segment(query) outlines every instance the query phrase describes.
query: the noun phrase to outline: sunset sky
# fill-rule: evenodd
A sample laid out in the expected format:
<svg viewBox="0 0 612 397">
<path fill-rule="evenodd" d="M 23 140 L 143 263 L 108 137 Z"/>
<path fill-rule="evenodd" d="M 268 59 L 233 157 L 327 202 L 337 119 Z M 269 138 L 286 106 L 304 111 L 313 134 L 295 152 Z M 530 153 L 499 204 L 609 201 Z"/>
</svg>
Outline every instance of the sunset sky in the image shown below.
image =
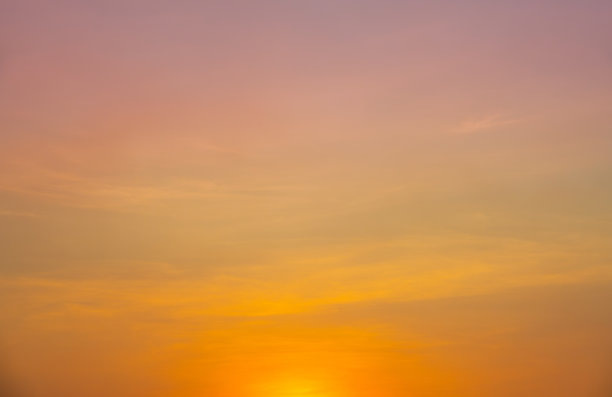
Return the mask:
<svg viewBox="0 0 612 397">
<path fill-rule="evenodd" d="M 609 397 L 612 389 L 612 4 L 609 0 L 0 0 L 0 397 Z"/>
</svg>

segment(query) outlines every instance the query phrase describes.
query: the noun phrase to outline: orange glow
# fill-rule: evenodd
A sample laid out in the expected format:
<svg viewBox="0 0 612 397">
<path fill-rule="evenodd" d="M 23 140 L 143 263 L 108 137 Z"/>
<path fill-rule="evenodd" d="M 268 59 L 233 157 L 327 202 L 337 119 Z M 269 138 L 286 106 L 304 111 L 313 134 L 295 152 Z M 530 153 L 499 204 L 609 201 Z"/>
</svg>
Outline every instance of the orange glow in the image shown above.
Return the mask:
<svg viewBox="0 0 612 397">
<path fill-rule="evenodd" d="M 256 388 L 255 397 L 339 397 L 331 390 L 329 385 L 319 379 L 313 379 L 306 376 L 294 375 L 287 375 L 278 379 L 274 379 L 262 384 Z"/>
</svg>

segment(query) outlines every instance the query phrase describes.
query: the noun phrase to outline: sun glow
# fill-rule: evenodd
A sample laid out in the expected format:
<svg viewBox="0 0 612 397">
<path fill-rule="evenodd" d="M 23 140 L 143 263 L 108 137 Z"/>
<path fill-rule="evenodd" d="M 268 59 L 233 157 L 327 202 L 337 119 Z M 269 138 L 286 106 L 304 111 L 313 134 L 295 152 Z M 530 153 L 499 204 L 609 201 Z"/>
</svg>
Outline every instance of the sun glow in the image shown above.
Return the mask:
<svg viewBox="0 0 612 397">
<path fill-rule="evenodd" d="M 314 377 L 294 375 L 296 376 L 285 376 L 273 379 L 260 385 L 258 389 L 257 397 L 338 397 L 337 393 L 333 392 L 330 383 L 322 379 Z"/>
</svg>

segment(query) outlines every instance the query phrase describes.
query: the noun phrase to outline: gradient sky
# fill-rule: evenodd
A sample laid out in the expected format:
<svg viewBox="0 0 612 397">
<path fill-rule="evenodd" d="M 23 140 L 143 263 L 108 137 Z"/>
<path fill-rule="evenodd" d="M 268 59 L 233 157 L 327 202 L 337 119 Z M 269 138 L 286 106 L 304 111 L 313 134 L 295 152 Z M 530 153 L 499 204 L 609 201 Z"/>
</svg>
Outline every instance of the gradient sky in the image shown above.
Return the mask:
<svg viewBox="0 0 612 397">
<path fill-rule="evenodd" d="M 0 0 L 0 395 L 20 397 L 607 397 L 612 389 L 612 13 L 609 0 L 422 1 L 374 0 L 89 0 Z"/>
</svg>

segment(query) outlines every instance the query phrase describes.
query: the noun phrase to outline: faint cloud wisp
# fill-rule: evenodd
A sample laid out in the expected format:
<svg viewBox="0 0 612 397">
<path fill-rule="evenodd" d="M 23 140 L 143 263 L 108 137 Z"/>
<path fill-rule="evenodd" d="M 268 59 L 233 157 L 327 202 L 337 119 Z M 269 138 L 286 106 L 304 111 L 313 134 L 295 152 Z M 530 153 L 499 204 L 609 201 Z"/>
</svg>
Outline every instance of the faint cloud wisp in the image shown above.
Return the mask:
<svg viewBox="0 0 612 397">
<path fill-rule="evenodd" d="M 465 134 L 480 133 L 486 131 L 492 130 L 499 127 L 516 124 L 522 122 L 523 118 L 514 118 L 498 114 L 493 114 L 485 117 L 475 118 L 463 121 L 460 125 L 451 131 L 458 134 Z"/>
</svg>

